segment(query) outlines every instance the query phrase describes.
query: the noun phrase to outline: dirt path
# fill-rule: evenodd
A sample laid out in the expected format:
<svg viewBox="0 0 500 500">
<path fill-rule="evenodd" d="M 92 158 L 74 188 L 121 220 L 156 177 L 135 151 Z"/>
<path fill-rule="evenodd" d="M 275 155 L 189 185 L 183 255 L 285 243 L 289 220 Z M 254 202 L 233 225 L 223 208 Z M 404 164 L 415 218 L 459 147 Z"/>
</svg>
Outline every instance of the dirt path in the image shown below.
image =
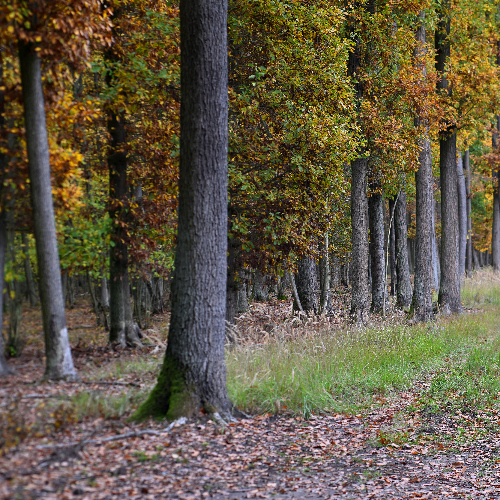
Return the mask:
<svg viewBox="0 0 500 500">
<path fill-rule="evenodd" d="M 0 498 L 11 499 L 105 499 L 126 498 L 159 499 L 326 498 L 342 499 L 397 498 L 460 498 L 483 499 L 500 498 L 500 433 L 497 426 L 499 415 L 490 415 L 487 423 L 481 415 L 468 416 L 470 433 L 463 431 L 463 421 L 455 414 L 426 410 L 412 411 L 425 384 L 415 387 L 413 392 L 401 394 L 374 407 L 371 412 L 356 416 L 335 415 L 313 416 L 307 420 L 282 416 L 261 416 L 221 427 L 205 417 L 179 425 L 167 432 L 158 424 L 128 426 L 121 421 L 111 422 L 100 419 L 45 438 L 27 440 L 0 459 Z M 74 445 L 75 441 L 90 439 L 97 441 L 111 436 L 152 429 L 156 433 L 98 444 Z M 491 427 L 490 432 L 474 436 L 477 426 Z M 44 448 L 42 442 L 60 446 L 69 443 L 66 447 Z M 29 388 L 32 395 L 36 388 Z"/>
</svg>

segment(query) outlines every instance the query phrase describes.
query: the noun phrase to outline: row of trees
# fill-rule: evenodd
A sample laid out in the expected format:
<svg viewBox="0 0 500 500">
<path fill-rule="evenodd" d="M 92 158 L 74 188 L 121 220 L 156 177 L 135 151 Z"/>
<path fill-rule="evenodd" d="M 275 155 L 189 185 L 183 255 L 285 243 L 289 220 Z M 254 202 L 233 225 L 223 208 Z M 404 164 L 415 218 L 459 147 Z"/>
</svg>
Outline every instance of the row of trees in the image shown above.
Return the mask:
<svg viewBox="0 0 500 500">
<path fill-rule="evenodd" d="M 69 6 L 53 0 L 46 2 L 18 2 L 0 7 L 0 142 L 0 164 L 3 174 L 0 267 L 8 229 L 35 235 L 37 272 L 47 351 L 47 378 L 76 378 L 68 342 L 59 256 L 65 279 L 81 273 L 109 288 L 109 341 L 132 346 L 141 344 L 131 305 L 130 273 L 146 278 L 167 277 L 173 266 L 171 329 L 165 362 L 158 386 L 140 415 L 164 413 L 174 416 L 194 410 L 205 397 L 214 408 L 229 409 L 224 391 L 223 342 L 224 318 L 232 323 L 249 269 L 284 276 L 288 270 L 298 273 L 291 283 L 297 308 L 317 312 L 328 309 L 330 258 L 350 255 L 351 315 L 355 323 L 366 323 L 369 311 L 385 313 L 388 246 L 397 301 L 420 321 L 432 318 L 431 287 L 439 278 L 439 308 L 446 313 L 460 312 L 460 277 L 474 254 L 471 221 L 483 202 L 492 194 L 492 267 L 499 269 L 500 224 L 497 180 L 499 23 L 498 4 L 486 1 L 388 2 L 369 0 L 360 2 L 239 0 L 230 3 L 227 19 L 223 3 L 190 1 L 172 2 L 78 0 Z M 413 291 L 410 280 L 407 245 L 407 205 L 415 200 L 415 273 Z M 168 403 L 180 386 L 197 388 L 187 407 Z M 489 234 L 479 227 L 475 243 L 483 251 L 489 244 Z M 316 260 L 320 265 L 321 297 L 316 296 Z M 436 195 L 442 212 L 436 232 L 434 210 Z M 440 240 L 440 275 L 437 279 L 436 234 Z M 228 159 L 228 187 L 221 166 Z M 434 193 L 434 174 L 439 176 L 439 191 Z M 491 134 L 494 140 L 489 151 L 484 143 Z M 227 156 L 224 136 L 229 131 Z M 203 365 L 196 373 L 188 367 Z"/>
</svg>

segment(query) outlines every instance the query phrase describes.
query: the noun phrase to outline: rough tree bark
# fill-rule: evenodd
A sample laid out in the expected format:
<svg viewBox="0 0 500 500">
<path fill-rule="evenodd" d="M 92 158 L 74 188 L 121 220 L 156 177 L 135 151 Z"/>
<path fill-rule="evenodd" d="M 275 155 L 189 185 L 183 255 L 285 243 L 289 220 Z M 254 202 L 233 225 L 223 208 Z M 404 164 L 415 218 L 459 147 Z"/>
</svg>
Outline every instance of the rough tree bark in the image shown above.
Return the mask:
<svg viewBox="0 0 500 500">
<path fill-rule="evenodd" d="M 380 184 L 372 184 L 372 192 L 369 198 L 369 222 L 370 234 L 369 251 L 371 260 L 372 292 L 372 299 L 371 310 L 375 313 L 381 313 L 384 308 L 384 304 L 386 289 L 384 253 L 384 202 Z"/>
<path fill-rule="evenodd" d="M 319 309 L 318 296 L 317 292 L 319 288 L 316 269 L 316 263 L 314 259 L 307 257 L 302 257 L 299 261 L 295 280 L 297 292 L 302 308 L 304 312 L 312 312 L 313 314 L 317 314 Z M 298 310 L 298 305 L 294 303 L 294 308 Z"/>
<path fill-rule="evenodd" d="M 500 200 L 499 191 L 500 171 L 493 169 L 492 174 L 494 186 L 493 197 L 493 211 L 492 234 L 492 266 L 495 271 L 500 271 Z M 492 139 L 492 146 L 494 150 L 498 151 L 499 146 L 500 116 L 496 116 L 496 129 L 493 134 Z M 497 60 L 497 64 L 499 64 L 498 59 Z"/>
<path fill-rule="evenodd" d="M 135 414 L 135 419 L 143 419 L 149 416 L 166 417 L 170 420 L 196 414 L 202 408 L 211 413 L 218 412 L 229 415 L 232 409 L 227 393 L 224 351 L 227 265 L 227 144 L 228 139 L 227 44 L 227 0 L 180 0 L 181 51 L 181 126 L 178 225 L 178 238 L 172 286 L 172 312 L 166 353 L 157 384 L 147 400 Z"/>
<path fill-rule="evenodd" d="M 460 284 L 458 272 L 458 206 L 456 152 L 456 128 L 452 123 L 440 132 L 440 173 L 441 195 L 441 235 L 441 276 L 438 303 L 443 314 L 457 313 L 462 310 L 460 299 Z M 450 57 L 450 42 L 449 38 L 451 22 L 450 12 L 451 4 L 450 0 L 445 0 L 441 5 L 438 11 L 438 22 L 435 33 L 436 69 L 438 74 L 437 91 L 441 93 L 447 93 L 450 97 L 452 91 L 445 73 L 447 63 Z"/>
<path fill-rule="evenodd" d="M 46 365 L 45 378 L 55 380 L 63 379 L 74 380 L 78 378 L 72 359 L 68 336 L 64 306 L 51 186 L 49 151 L 41 75 L 41 61 L 31 44 L 19 41 L 19 51 L 27 149 L 37 255 L 39 271 L 39 283 L 46 351 Z"/>
<path fill-rule="evenodd" d="M 406 193 L 402 189 L 395 204 L 394 225 L 395 234 L 396 260 L 397 286 L 396 297 L 396 303 L 398 307 L 406 309 L 410 306 L 412 298 L 412 293 L 409 268 L 407 238 L 407 221 L 406 216 L 407 208 Z"/>
<path fill-rule="evenodd" d="M 459 223 L 458 234 L 458 271 L 459 279 L 461 280 L 465 277 L 466 261 L 467 229 L 467 207 L 466 188 L 463 164 L 462 155 L 459 153 L 457 160 L 457 183 L 458 205 L 458 219 Z"/>
</svg>

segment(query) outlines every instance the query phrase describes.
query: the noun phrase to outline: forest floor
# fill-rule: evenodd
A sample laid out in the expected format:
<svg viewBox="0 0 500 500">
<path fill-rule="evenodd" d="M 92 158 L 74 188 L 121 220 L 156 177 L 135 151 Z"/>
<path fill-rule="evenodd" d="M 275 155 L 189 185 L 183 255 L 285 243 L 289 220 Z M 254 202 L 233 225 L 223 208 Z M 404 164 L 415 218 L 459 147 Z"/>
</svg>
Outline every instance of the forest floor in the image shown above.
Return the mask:
<svg viewBox="0 0 500 500">
<path fill-rule="evenodd" d="M 107 346 L 105 332 L 96 328 L 89 306 L 83 302 L 67 314 L 75 364 L 83 380 L 79 383 L 40 383 L 44 368 L 39 312 L 27 309 L 23 314 L 24 336 L 28 341 L 20 357 L 10 361 L 17 373 L 0 383 L 0 499 L 104 499 L 127 498 L 156 499 L 330 498 L 335 499 L 449 498 L 500 499 L 500 386 L 490 384 L 500 378 L 499 336 L 500 330 L 500 304 L 487 300 L 467 315 L 490 318 L 480 329 L 480 341 L 490 350 L 477 352 L 478 337 L 470 340 L 478 361 L 463 363 L 464 350 L 456 357 L 445 358 L 442 364 L 419 374 L 409 387 L 375 395 L 356 411 L 287 413 L 286 406 L 223 426 L 205 415 L 186 421 L 134 424 L 126 419 L 155 383 L 165 344 L 167 317 L 158 317 L 145 333 L 149 344 L 139 351 L 113 349 Z M 289 303 L 256 304 L 239 322 L 240 349 L 273 342 L 277 323 L 286 324 L 279 335 L 301 327 L 291 316 Z M 343 298 L 338 305 L 339 314 L 328 319 L 305 321 L 308 331 L 341 328 L 345 315 L 341 314 Z M 406 322 L 403 314 L 393 314 L 392 321 Z"/>
</svg>

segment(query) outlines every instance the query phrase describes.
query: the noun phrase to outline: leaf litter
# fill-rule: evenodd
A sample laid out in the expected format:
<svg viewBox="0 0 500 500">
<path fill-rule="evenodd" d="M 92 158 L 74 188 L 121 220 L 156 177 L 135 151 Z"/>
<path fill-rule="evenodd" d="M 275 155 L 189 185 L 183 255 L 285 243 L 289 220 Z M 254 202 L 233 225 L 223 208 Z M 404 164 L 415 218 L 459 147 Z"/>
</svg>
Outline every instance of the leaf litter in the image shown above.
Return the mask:
<svg viewBox="0 0 500 500">
<path fill-rule="evenodd" d="M 117 396 L 127 386 L 148 391 L 157 376 L 154 371 L 140 380 L 132 373 L 125 374 L 118 380 L 85 380 L 79 384 L 38 384 L 44 369 L 38 349 L 28 347 L 26 355 L 15 361 L 18 374 L 0 382 L 0 408 L 3 452 L 0 458 L 0 499 L 111 499 L 118 498 L 163 499 L 326 498 L 338 499 L 403 498 L 500 498 L 500 415 L 496 406 L 479 409 L 461 405 L 461 409 L 429 406 L 423 396 L 428 391 L 432 374 L 406 391 L 376 401 L 370 409 L 357 415 L 333 414 L 312 414 L 308 419 L 284 414 L 255 416 L 225 425 L 216 422 L 207 415 L 171 424 L 152 422 L 132 425 L 125 416 L 77 418 L 66 403 L 66 399 L 91 391 L 106 397 Z M 88 365 L 105 366 L 109 360 L 118 358 L 126 362 L 156 351 L 158 344 L 139 353 L 116 350 L 88 341 L 88 335 L 75 351 L 75 359 L 81 374 Z M 279 312 L 266 312 L 260 304 L 255 314 L 261 323 L 278 320 Z M 245 342 L 254 341 L 247 334 Z"/>
</svg>

